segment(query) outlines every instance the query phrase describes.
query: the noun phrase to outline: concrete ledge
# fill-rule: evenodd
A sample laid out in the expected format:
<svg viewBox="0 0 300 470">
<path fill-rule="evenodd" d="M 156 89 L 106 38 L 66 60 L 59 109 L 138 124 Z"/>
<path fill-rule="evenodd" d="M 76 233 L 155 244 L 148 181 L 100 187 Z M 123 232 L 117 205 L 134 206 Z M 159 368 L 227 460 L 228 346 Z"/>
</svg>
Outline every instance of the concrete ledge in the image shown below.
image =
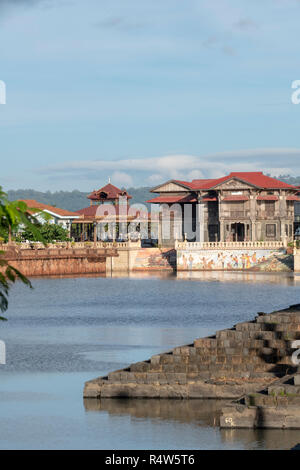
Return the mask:
<svg viewBox="0 0 300 470">
<path fill-rule="evenodd" d="M 215 383 L 210 383 L 203 381 L 192 382 L 182 385 L 177 383 L 171 384 L 159 384 L 115 383 L 103 382 L 102 383 L 92 382 L 86 382 L 83 394 L 84 398 L 173 398 L 184 399 L 203 398 L 210 399 L 214 398 L 223 399 L 234 399 L 239 398 L 244 395 L 255 391 L 259 388 L 262 388 L 262 384 L 257 381 L 249 382 L 244 384 L 232 383 L 227 383 L 223 384 L 219 382 Z"/>
</svg>

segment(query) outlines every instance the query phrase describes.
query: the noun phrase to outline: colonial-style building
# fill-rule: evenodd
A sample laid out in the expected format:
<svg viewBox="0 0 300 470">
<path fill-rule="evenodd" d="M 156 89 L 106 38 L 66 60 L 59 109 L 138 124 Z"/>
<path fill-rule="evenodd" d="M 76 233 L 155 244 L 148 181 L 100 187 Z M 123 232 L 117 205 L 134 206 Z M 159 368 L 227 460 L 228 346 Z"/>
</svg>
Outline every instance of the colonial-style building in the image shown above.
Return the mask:
<svg viewBox="0 0 300 470">
<path fill-rule="evenodd" d="M 300 199 L 300 186 L 297 186 L 298 190 L 299 201 L 297 202 L 295 202 L 295 209 L 294 207 L 295 213 L 295 234 L 297 235 L 297 239 L 299 239 L 300 237 Z"/>
<path fill-rule="evenodd" d="M 72 224 L 72 237 L 77 241 L 117 240 L 126 240 L 128 237 L 128 225 L 131 224 L 134 226 L 140 224 L 141 220 L 145 220 L 146 215 L 138 208 L 131 207 L 129 202 L 132 197 L 128 194 L 126 190 L 120 189 L 113 185 L 109 182 L 108 184 L 98 190 L 94 190 L 91 194 L 87 196 L 90 202 L 90 206 L 77 211 L 78 219 Z"/>
<path fill-rule="evenodd" d="M 181 236 L 190 241 L 208 242 L 219 241 L 251 241 L 292 240 L 294 233 L 294 203 L 300 200 L 297 193 L 300 189 L 265 175 L 261 172 L 233 172 L 223 178 L 187 181 L 171 180 L 152 189 L 151 192 L 160 194 L 148 202 L 169 207 L 174 214 L 174 221 L 180 212 L 181 222 L 192 221 L 191 230 L 186 228 L 186 224 L 181 224 Z M 161 231 L 161 238 L 164 238 Z"/>
</svg>

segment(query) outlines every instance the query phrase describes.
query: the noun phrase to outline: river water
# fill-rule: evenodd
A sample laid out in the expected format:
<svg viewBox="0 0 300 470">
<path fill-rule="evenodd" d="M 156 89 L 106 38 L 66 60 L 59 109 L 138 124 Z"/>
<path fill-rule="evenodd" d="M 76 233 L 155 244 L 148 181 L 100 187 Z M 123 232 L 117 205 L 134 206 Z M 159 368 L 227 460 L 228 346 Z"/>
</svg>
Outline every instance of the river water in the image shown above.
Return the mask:
<svg viewBox="0 0 300 470">
<path fill-rule="evenodd" d="M 6 365 L 0 365 L 0 449 L 288 449 L 300 441 L 300 431 L 282 430 L 220 430 L 216 425 L 220 402 L 192 400 L 82 400 L 83 382 L 180 345 L 191 343 L 195 338 L 214 333 L 217 329 L 232 327 L 235 322 L 252 319 L 258 310 L 268 312 L 300 302 L 300 278 L 289 274 L 216 273 L 183 273 L 177 275 L 151 275 L 107 278 L 99 277 L 33 278 L 33 291 L 20 284 L 13 287 L 7 316 L 9 321 L 0 323 L 0 339 L 5 341 L 7 350 Z"/>
</svg>

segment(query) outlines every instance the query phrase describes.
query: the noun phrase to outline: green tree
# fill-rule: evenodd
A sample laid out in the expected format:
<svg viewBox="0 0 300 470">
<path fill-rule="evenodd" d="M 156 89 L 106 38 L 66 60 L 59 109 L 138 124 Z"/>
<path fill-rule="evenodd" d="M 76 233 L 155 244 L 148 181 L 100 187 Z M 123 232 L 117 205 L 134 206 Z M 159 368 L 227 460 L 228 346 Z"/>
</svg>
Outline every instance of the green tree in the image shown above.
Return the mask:
<svg viewBox="0 0 300 470">
<path fill-rule="evenodd" d="M 68 230 L 61 226 L 55 224 L 45 223 L 39 227 L 39 235 L 43 235 L 42 236 L 46 243 L 50 243 L 56 241 L 70 241 L 69 237 Z M 36 235 L 36 233 L 32 231 L 30 227 L 23 229 L 21 234 L 22 240 L 37 241 L 40 239 Z"/>
<path fill-rule="evenodd" d="M 33 215 L 32 214 L 32 210 L 29 211 L 27 205 L 21 201 L 8 202 L 6 193 L 3 192 L 0 186 L 0 234 L 7 234 L 8 241 L 11 241 L 13 230 L 17 230 L 17 228 L 21 226 L 31 230 L 40 241 L 44 242 L 44 239 L 40 233 Z M 5 252 L 0 250 L 0 311 L 3 312 L 7 310 L 8 306 L 8 297 L 10 286 L 18 280 L 22 281 L 24 284 L 32 288 L 30 281 L 18 270 L 9 264 L 4 258 Z M 6 320 L 6 318 L 0 315 L 0 320 Z"/>
</svg>

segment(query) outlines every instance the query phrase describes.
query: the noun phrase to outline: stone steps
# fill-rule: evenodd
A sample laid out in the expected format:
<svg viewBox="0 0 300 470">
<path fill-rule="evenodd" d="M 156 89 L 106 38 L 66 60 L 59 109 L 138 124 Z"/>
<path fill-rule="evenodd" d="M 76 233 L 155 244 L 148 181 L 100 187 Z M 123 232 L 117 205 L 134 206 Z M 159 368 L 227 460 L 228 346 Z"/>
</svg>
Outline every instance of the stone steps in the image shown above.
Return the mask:
<svg viewBox="0 0 300 470">
<path fill-rule="evenodd" d="M 185 387 L 196 383 L 200 384 L 223 377 L 229 380 L 233 378 L 248 379 L 248 385 L 258 373 L 261 378 L 266 377 L 270 380 L 276 376 L 282 376 L 294 369 L 291 359 L 293 351 L 292 344 L 294 339 L 300 338 L 300 306 L 294 306 L 287 310 L 268 314 L 259 314 L 253 321 L 238 323 L 232 328 L 219 331 L 213 336 L 197 339 L 191 344 L 177 347 L 172 350 L 152 357 L 148 360 L 132 364 L 126 369 L 113 372 L 106 377 L 100 379 L 97 395 L 105 385 L 119 385 L 128 384 L 140 386 L 174 386 L 183 387 L 179 394 L 186 397 L 190 395 Z M 125 393 L 141 395 L 145 392 L 148 397 L 151 390 L 141 390 L 137 387 L 132 387 Z M 93 387 L 95 388 L 96 381 L 92 381 Z M 113 388 L 113 396 L 116 396 L 116 392 Z M 163 394 L 167 393 L 165 389 Z"/>
</svg>

